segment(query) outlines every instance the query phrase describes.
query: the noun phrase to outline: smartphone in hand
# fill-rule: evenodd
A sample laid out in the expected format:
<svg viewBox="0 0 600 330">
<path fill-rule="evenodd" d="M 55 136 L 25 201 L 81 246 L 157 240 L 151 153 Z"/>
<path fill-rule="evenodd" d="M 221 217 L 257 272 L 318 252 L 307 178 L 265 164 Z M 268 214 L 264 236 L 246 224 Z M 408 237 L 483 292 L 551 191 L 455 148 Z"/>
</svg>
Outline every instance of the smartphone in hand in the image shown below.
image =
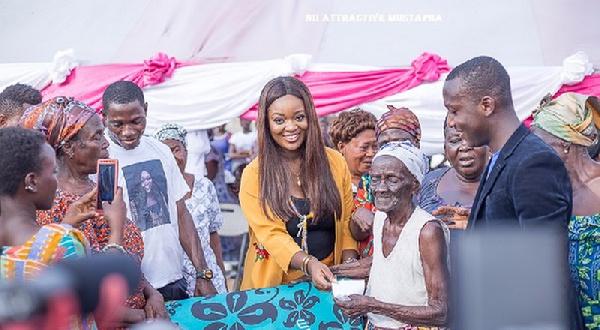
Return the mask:
<svg viewBox="0 0 600 330">
<path fill-rule="evenodd" d="M 102 205 L 103 201 L 112 202 L 114 199 L 117 191 L 118 173 L 118 160 L 114 159 L 99 159 L 97 165 L 97 202 L 96 209 L 99 214 L 103 214 Z"/>
</svg>

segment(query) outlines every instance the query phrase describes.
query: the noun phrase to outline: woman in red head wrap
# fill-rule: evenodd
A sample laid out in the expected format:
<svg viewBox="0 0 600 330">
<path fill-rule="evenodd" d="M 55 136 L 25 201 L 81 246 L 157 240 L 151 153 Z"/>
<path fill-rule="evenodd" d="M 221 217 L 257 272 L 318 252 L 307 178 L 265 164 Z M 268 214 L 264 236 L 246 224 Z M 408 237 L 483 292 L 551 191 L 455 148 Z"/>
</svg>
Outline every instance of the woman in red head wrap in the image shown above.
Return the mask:
<svg viewBox="0 0 600 330">
<path fill-rule="evenodd" d="M 67 97 L 56 97 L 28 109 L 23 115 L 19 124 L 23 127 L 40 131 L 45 135 L 47 142 L 56 150 L 58 173 L 58 187 L 54 201 L 54 206 L 48 211 L 38 212 L 38 225 L 62 222 L 66 212 L 72 203 L 93 190 L 96 184 L 88 177 L 96 172 L 98 159 L 108 158 L 108 142 L 105 138 L 102 120 L 95 110 L 83 103 Z M 104 217 L 98 217 L 73 225 L 81 230 L 89 241 L 93 251 L 98 252 L 106 250 L 107 246 L 120 246 L 140 264 L 143 257 L 144 246 L 141 234 L 136 225 L 125 217 L 124 212 L 120 219 L 108 219 Z M 167 317 L 162 296 L 144 280 L 135 293 L 128 298 L 125 305 L 127 308 L 122 321 L 124 326 L 136 323 L 147 318 L 160 317 Z"/>
</svg>

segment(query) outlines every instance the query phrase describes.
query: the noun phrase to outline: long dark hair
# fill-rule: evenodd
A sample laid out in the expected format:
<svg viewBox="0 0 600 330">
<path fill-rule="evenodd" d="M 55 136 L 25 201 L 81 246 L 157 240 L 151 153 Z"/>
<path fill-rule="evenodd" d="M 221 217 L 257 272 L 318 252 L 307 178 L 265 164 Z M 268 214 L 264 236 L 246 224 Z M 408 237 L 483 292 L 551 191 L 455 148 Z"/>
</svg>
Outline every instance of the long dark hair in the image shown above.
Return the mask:
<svg viewBox="0 0 600 330">
<path fill-rule="evenodd" d="M 292 77 L 277 77 L 268 82 L 263 89 L 259 100 L 257 125 L 258 137 L 259 186 L 261 205 L 265 214 L 270 218 L 267 206 L 274 215 L 286 221 L 294 217 L 294 213 L 290 205 L 290 182 L 284 164 L 281 160 L 283 150 L 274 140 L 271 134 L 269 124 L 268 109 L 274 101 L 286 95 L 292 95 L 303 101 L 308 125 L 303 143 L 300 150 L 303 163 L 300 170 L 301 184 L 305 197 L 309 200 L 311 210 L 314 214 L 314 222 L 329 216 L 340 217 L 342 205 L 339 191 L 333 178 L 312 97 L 306 85 L 301 81 Z"/>
</svg>

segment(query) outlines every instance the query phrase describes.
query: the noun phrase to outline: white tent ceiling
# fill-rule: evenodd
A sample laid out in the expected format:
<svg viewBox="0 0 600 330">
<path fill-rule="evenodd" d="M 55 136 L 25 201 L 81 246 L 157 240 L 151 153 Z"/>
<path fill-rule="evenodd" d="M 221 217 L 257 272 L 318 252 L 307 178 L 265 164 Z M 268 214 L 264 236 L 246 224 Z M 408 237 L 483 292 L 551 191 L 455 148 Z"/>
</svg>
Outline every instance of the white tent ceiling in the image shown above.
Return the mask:
<svg viewBox="0 0 600 330">
<path fill-rule="evenodd" d="M 500 2 L 469 0 L 304 0 L 300 1 L 240 0 L 174 0 L 170 1 L 152 0 L 109 1 L 103 0 L 0 0 L 0 63 L 25 62 L 49 62 L 57 51 L 73 48 L 81 64 L 93 64 L 142 61 L 161 51 L 180 60 L 207 62 L 263 60 L 283 57 L 295 53 L 312 53 L 314 62 L 340 63 L 384 67 L 406 66 L 422 52 L 429 51 L 448 59 L 451 66 L 477 55 L 484 54 L 494 56 L 507 66 L 558 66 L 566 56 L 583 50 L 598 69 L 600 62 L 600 3 L 596 0 L 507 0 Z"/>
</svg>

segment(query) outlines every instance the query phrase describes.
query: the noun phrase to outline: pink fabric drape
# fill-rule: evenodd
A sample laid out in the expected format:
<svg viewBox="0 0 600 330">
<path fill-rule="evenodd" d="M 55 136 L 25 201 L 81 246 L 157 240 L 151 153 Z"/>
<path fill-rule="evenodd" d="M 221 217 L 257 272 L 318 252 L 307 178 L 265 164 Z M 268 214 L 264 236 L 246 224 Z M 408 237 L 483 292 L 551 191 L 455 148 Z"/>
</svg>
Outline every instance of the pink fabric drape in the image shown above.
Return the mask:
<svg viewBox="0 0 600 330">
<path fill-rule="evenodd" d="M 364 103 L 373 101 L 408 90 L 417 86 L 424 82 L 437 81 L 442 73 L 448 72 L 451 68 L 444 59 L 434 54 L 424 53 L 411 63 L 411 68 L 378 70 L 374 71 L 352 72 L 307 72 L 299 78 L 307 85 L 310 90 L 319 116 L 335 113 Z M 251 119 L 257 119 L 257 105 L 255 105 L 241 117 Z"/>
<path fill-rule="evenodd" d="M 588 75 L 579 83 L 574 85 L 563 85 L 559 91 L 552 97 L 555 98 L 564 93 L 571 92 L 592 96 L 600 97 L 600 73 Z"/>
<path fill-rule="evenodd" d="M 56 96 L 69 96 L 85 103 L 98 110 L 102 108 L 101 98 L 103 93 L 107 86 L 116 81 L 124 80 L 133 82 L 142 88 L 144 87 L 161 83 L 167 78 L 171 77 L 175 69 L 187 64 L 177 62 L 174 58 L 162 53 L 160 53 L 140 64 L 114 64 L 90 66 L 82 66 L 74 68 L 65 82 L 59 85 L 49 85 L 41 91 L 44 100 Z"/>
</svg>

